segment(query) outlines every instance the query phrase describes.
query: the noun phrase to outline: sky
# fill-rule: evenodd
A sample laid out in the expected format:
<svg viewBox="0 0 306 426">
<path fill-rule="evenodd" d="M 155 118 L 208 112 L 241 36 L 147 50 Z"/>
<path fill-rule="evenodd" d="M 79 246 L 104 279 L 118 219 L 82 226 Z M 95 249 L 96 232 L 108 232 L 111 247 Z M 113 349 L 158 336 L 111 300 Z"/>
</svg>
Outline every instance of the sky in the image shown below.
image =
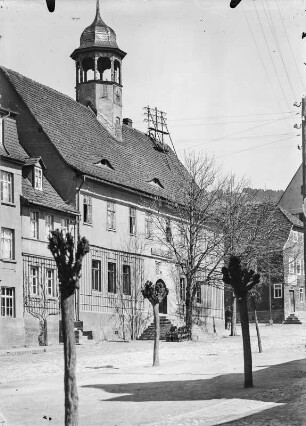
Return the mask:
<svg viewBox="0 0 306 426">
<path fill-rule="evenodd" d="M 301 130 L 292 126 L 301 124 L 300 108 L 293 106 L 306 93 L 305 54 L 306 38 L 302 39 L 302 32 L 306 30 L 306 0 L 243 0 L 234 10 L 229 7 L 230 0 L 100 0 L 101 15 L 106 24 L 115 30 L 119 47 L 128 54 L 123 61 L 123 117 L 132 118 L 134 128 L 146 131 L 146 124 L 143 120 L 143 106 L 155 107 L 167 113 L 167 124 L 176 152 L 180 158 L 192 151 L 213 156 L 225 173 L 232 173 L 249 178 L 254 188 L 285 189 L 301 162 Z M 45 0 L 0 0 L 0 64 L 75 98 L 75 66 L 70 54 L 78 47 L 81 33 L 94 20 L 96 0 L 56 0 L 55 13 L 48 12 Z"/>
</svg>

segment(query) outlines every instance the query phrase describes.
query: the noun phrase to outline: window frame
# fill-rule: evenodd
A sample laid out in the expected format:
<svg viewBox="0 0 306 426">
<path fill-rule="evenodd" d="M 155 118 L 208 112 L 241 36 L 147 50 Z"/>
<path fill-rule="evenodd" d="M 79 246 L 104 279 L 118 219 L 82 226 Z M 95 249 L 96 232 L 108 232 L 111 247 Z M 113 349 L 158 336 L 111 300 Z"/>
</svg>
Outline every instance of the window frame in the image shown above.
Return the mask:
<svg viewBox="0 0 306 426">
<path fill-rule="evenodd" d="M 39 272 L 39 267 L 35 265 L 30 265 L 30 295 L 36 297 L 40 297 L 39 280 L 40 270 Z M 33 283 L 34 283 L 33 279 L 35 279 L 35 283 L 36 291 L 33 291 L 34 286 Z M 33 271 L 35 271 L 38 273 L 33 274 Z"/>
<path fill-rule="evenodd" d="M 70 222 L 68 218 L 60 218 L 60 224 L 61 232 L 62 230 L 64 237 L 68 231 L 69 233 L 69 226 Z"/>
<path fill-rule="evenodd" d="M 288 272 L 290 275 L 294 275 L 295 273 L 295 259 L 293 257 L 289 257 L 288 260 Z"/>
<path fill-rule="evenodd" d="M 1 185 L 0 192 L 0 201 L 3 203 L 14 204 L 14 173 L 6 171 L 7 170 L 1 170 L 0 173 L 0 187 Z M 4 194 L 5 192 L 4 188 L 5 184 L 7 184 L 8 190 L 8 199 L 4 198 Z M 8 175 L 7 176 L 7 179 L 4 179 L 4 175 Z M 9 179 L 8 178 L 10 175 L 11 180 Z"/>
<path fill-rule="evenodd" d="M 3 317 L 15 318 L 16 317 L 15 294 L 15 287 L 1 286 L 0 299 L 1 297 L 0 310 L 0 316 Z M 10 305 L 7 301 L 11 301 Z M 7 313 L 11 311 L 11 315 Z M 11 293 L 12 294 L 7 294 L 7 293 Z"/>
<path fill-rule="evenodd" d="M 283 288 L 282 284 L 277 283 L 273 285 L 273 298 L 275 299 L 279 299 L 283 298 Z"/>
<path fill-rule="evenodd" d="M 43 190 L 43 175 L 42 168 L 39 166 L 34 166 L 33 181 L 33 186 L 35 190 Z"/>
<path fill-rule="evenodd" d="M 92 290 L 95 291 L 102 292 L 101 273 L 101 260 L 99 259 L 92 259 Z M 94 262 L 96 262 L 98 263 L 98 267 L 96 267 L 94 266 Z"/>
<path fill-rule="evenodd" d="M 302 263 L 301 259 L 297 259 L 296 262 L 296 266 L 295 264 L 296 269 L 296 273 L 297 275 L 301 275 L 302 273 Z"/>
<path fill-rule="evenodd" d="M 31 210 L 30 213 L 30 237 L 37 240 L 39 239 L 39 212 L 37 211 Z M 34 219 L 32 219 L 32 214 L 34 217 Z M 33 225 L 34 227 L 31 226 Z M 36 233 L 35 231 L 36 229 Z"/>
<path fill-rule="evenodd" d="M 92 224 L 92 197 L 89 195 L 83 195 L 83 223 L 86 224 Z"/>
<path fill-rule="evenodd" d="M 198 304 L 202 304 L 202 290 L 201 286 L 202 286 L 201 282 L 196 282 L 196 293 L 195 297 L 197 305 Z"/>
<path fill-rule="evenodd" d="M 15 260 L 15 230 L 10 228 L 2 227 L 1 228 L 1 237 L 0 235 L 1 241 L 0 240 L 1 250 L 1 259 L 3 260 L 10 261 Z M 5 247 L 7 242 L 9 242 L 9 254 L 7 257 L 4 248 Z M 11 238 L 8 239 L 5 235 L 5 231 L 9 231 Z"/>
<path fill-rule="evenodd" d="M 135 236 L 137 232 L 137 213 L 136 207 L 129 206 L 129 227 L 130 235 L 131 235 Z"/>
<path fill-rule="evenodd" d="M 182 276 L 179 277 L 180 283 L 179 282 L 180 288 L 179 286 L 180 299 L 183 302 L 187 301 L 186 300 L 186 277 Z"/>
<path fill-rule="evenodd" d="M 50 214 L 45 214 L 45 236 L 47 241 L 51 233 L 54 229 L 54 215 Z M 47 218 L 51 218 L 51 223 L 48 222 Z"/>
<path fill-rule="evenodd" d="M 56 298 L 57 296 L 56 288 L 55 275 L 55 269 L 50 268 L 46 268 L 45 273 L 45 289 L 47 298 Z M 49 292 L 49 284 L 51 281 L 51 292 Z M 51 277 L 48 277 L 48 272 L 51 272 Z"/>
<path fill-rule="evenodd" d="M 117 290 L 116 280 L 117 272 L 117 264 L 114 262 L 108 262 L 108 270 L 107 268 L 108 273 L 108 277 L 107 281 L 108 285 L 108 293 L 116 294 Z M 110 265 L 112 265 L 111 269 L 110 266 Z"/>
<path fill-rule="evenodd" d="M 148 239 L 152 239 L 153 237 L 153 222 L 152 215 L 148 213 L 147 213 L 145 217 L 145 237 Z"/>
<path fill-rule="evenodd" d="M 304 288 L 299 288 L 299 299 L 300 303 L 304 303 Z"/>
<path fill-rule="evenodd" d="M 116 211 L 115 202 L 109 201 L 107 201 L 107 230 L 112 231 L 116 231 Z"/>
<path fill-rule="evenodd" d="M 123 264 L 122 267 L 122 286 L 123 294 L 131 296 L 131 266 L 127 264 Z M 125 270 L 126 268 L 126 272 Z"/>
</svg>

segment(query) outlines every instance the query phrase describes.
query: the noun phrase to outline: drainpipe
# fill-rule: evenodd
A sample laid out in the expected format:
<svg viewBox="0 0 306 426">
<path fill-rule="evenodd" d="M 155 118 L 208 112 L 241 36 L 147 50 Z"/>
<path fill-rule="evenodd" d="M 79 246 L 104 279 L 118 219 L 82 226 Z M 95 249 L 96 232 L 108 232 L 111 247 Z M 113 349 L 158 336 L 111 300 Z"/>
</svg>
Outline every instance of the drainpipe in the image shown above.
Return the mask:
<svg viewBox="0 0 306 426">
<path fill-rule="evenodd" d="M 77 289 L 75 295 L 75 313 L 76 321 L 80 321 L 80 298 L 79 289 Z M 80 191 L 84 183 L 85 183 L 86 177 L 85 175 L 82 175 L 82 181 L 78 189 L 77 188 L 76 199 L 76 206 L 77 210 L 81 213 L 80 208 Z M 76 221 L 76 225 L 74 228 L 74 241 L 77 241 L 80 234 L 80 221 L 82 216 L 80 215 Z"/>
</svg>

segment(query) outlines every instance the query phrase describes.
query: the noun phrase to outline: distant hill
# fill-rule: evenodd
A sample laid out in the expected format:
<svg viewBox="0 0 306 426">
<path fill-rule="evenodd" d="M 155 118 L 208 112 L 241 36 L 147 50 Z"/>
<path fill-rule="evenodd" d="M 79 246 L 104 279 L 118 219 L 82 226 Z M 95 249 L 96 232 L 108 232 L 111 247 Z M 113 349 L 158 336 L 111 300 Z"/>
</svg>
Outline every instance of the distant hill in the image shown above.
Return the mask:
<svg viewBox="0 0 306 426">
<path fill-rule="evenodd" d="M 254 201 L 260 202 L 263 201 L 269 201 L 277 203 L 282 195 L 284 191 L 282 190 L 263 189 L 245 188 L 242 191 L 247 193 L 253 198 L 254 196 Z"/>
</svg>

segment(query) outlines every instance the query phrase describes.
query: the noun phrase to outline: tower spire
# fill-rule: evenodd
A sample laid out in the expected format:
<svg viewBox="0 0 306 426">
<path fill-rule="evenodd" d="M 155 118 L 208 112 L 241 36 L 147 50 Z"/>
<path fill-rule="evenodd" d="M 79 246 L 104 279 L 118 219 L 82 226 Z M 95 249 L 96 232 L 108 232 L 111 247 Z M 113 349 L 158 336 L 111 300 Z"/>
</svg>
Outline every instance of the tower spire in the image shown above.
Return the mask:
<svg viewBox="0 0 306 426">
<path fill-rule="evenodd" d="M 100 4 L 99 0 L 96 0 L 96 16 L 97 18 L 100 14 Z"/>
</svg>

